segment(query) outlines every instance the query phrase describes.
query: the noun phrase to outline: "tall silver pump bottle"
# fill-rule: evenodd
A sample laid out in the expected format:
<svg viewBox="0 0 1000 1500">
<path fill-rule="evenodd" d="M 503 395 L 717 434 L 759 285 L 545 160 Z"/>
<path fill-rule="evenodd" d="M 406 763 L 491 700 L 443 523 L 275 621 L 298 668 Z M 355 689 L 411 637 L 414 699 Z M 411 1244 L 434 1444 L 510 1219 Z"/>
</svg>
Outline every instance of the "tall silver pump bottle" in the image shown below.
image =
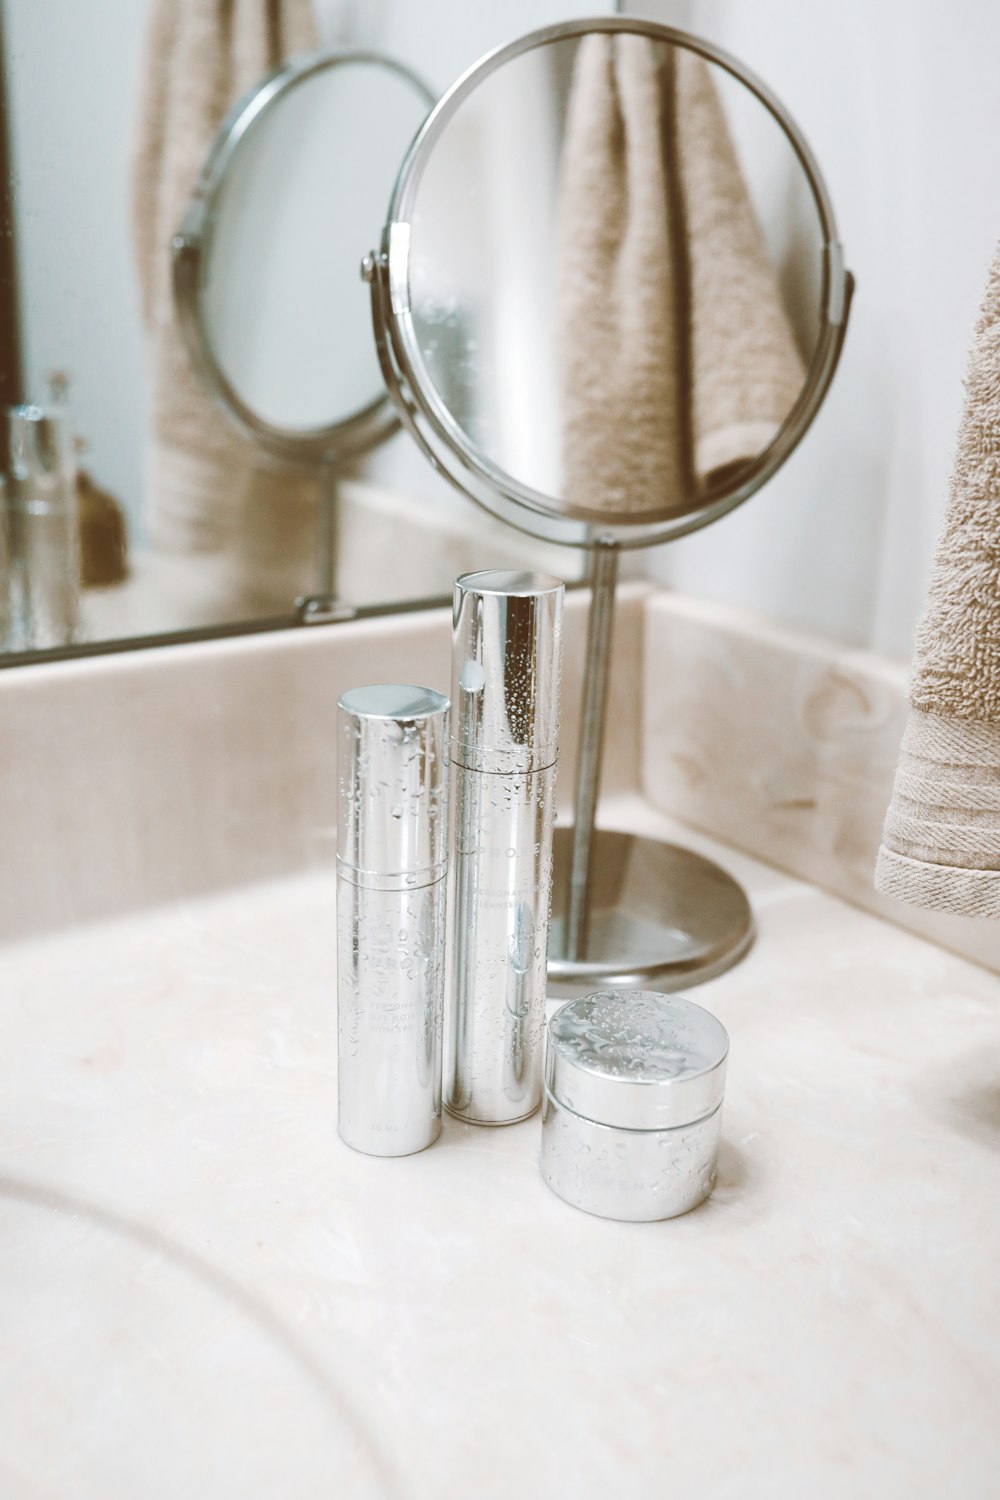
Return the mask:
<svg viewBox="0 0 1000 1500">
<path fill-rule="evenodd" d="M 339 699 L 338 938 L 338 1132 L 349 1147 L 378 1156 L 399 1156 L 422 1150 L 438 1138 L 441 1122 L 441 1055 L 445 972 L 448 827 L 447 748 L 449 699 L 432 690 L 396 684 L 354 688 Z"/>
<path fill-rule="evenodd" d="M 447 1110 L 466 1121 L 486 1125 L 509 1124 L 533 1114 L 541 1102 L 547 940 L 551 889 L 554 794 L 558 741 L 564 584 L 546 574 L 492 571 L 465 575 L 455 582 L 451 745 L 454 843 L 454 892 L 444 1094 Z"/>
</svg>

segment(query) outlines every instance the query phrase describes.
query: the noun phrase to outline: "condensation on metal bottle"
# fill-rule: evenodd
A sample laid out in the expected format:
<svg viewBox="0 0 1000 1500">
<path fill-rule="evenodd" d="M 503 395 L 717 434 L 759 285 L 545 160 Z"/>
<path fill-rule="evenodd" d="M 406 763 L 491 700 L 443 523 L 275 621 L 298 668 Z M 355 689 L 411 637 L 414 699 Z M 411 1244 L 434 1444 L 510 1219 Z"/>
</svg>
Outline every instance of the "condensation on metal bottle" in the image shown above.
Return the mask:
<svg viewBox="0 0 1000 1500">
<path fill-rule="evenodd" d="M 339 699 L 338 937 L 338 1132 L 356 1150 L 380 1156 L 406 1155 L 426 1148 L 439 1136 L 441 1120 L 441 1048 L 444 994 L 448 828 L 447 745 L 449 699 L 419 686 L 380 685 L 353 689 Z"/>
<path fill-rule="evenodd" d="M 546 956 L 551 887 L 554 792 L 558 743 L 563 584 L 546 574 L 486 572 L 462 576 L 455 585 L 452 730 L 451 749 L 454 808 L 454 887 L 452 965 L 445 1065 L 445 1104 L 450 1112 L 474 1124 L 510 1124 L 533 1113 L 541 1103 Z"/>
</svg>

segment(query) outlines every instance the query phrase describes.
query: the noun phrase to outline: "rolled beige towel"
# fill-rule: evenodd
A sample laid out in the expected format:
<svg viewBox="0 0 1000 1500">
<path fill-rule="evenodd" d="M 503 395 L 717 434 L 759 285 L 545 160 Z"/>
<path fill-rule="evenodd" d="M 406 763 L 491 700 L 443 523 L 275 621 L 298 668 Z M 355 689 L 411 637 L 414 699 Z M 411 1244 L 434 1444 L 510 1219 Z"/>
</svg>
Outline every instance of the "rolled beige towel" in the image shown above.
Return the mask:
<svg viewBox="0 0 1000 1500">
<path fill-rule="evenodd" d="M 568 107 L 557 213 L 557 322 L 560 332 L 564 491 L 567 501 L 608 513 L 645 513 L 687 508 L 692 499 L 758 457 L 773 439 L 801 392 L 805 373 L 709 66 L 695 53 L 638 36 L 590 35 L 578 47 Z"/>
<path fill-rule="evenodd" d="M 1000 250 L 997 246 L 975 331 L 966 384 L 966 397 L 944 527 L 936 551 L 925 614 L 917 636 L 909 695 L 910 709 L 874 881 L 880 892 L 917 906 L 972 916 L 1000 918 Z"/>
<path fill-rule="evenodd" d="M 133 167 L 132 208 L 150 382 L 151 416 L 147 503 L 151 541 L 167 551 L 207 551 L 224 549 L 240 525 L 250 484 L 273 486 L 280 504 L 281 472 L 262 468 L 256 448 L 237 434 L 207 394 L 192 365 L 176 319 L 171 285 L 170 242 L 182 219 L 198 173 L 219 125 L 232 104 L 287 57 L 316 48 L 316 37 L 310 0 L 154 0 L 150 21 Z"/>
</svg>

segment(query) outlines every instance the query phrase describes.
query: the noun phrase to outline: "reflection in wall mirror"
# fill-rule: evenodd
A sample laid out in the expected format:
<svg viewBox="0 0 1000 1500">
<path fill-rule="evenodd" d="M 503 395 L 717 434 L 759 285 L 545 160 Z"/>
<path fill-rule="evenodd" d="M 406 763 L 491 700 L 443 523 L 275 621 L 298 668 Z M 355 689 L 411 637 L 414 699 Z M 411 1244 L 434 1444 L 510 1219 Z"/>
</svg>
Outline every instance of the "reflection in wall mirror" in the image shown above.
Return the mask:
<svg viewBox="0 0 1000 1500">
<path fill-rule="evenodd" d="M 14 510 L 25 496 L 46 519 L 45 535 L 4 527 L 1 665 L 75 641 L 75 650 L 295 623 L 295 599 L 333 589 L 349 614 L 444 597 L 457 570 L 492 564 L 546 563 L 543 549 L 477 521 L 396 435 L 364 456 L 370 440 L 391 430 L 368 327 L 368 296 L 356 270 L 388 200 L 396 164 L 429 105 L 450 78 L 543 12 L 553 20 L 573 11 L 569 0 L 516 3 L 488 14 L 451 0 L 357 6 L 349 0 L 251 0 L 236 10 L 219 0 L 49 0 L 0 6 L 4 91 L 0 207 L 6 229 L 0 266 L 1 406 L 31 405 L 33 414 L 3 419 L 0 467 L 13 473 Z M 212 223 L 201 220 L 198 292 L 201 368 L 214 367 L 208 384 L 196 373 L 173 298 L 171 252 L 206 160 L 214 163 Z M 307 442 L 329 426 L 340 427 L 335 537 L 318 463 L 323 444 Z M 36 602 L 49 586 L 31 557 L 43 555 L 76 599 L 42 629 Z M 231 177 L 223 169 L 224 120 L 240 99 L 275 100 L 268 123 L 244 112 L 239 150 L 230 131 Z M 387 59 L 345 71 L 301 62 L 335 54 Z M 294 263 L 295 305 L 273 298 Z M 36 462 L 55 442 L 62 457 L 53 470 Z M 310 282 L 326 239 L 327 277 Z M 279 429 L 295 438 L 284 450 L 267 440 Z M 234 256 L 232 275 L 216 274 Z"/>
<path fill-rule="evenodd" d="M 752 938 L 752 917 L 740 887 L 718 867 L 682 849 L 594 829 L 619 554 L 703 528 L 750 498 L 791 454 L 812 422 L 834 375 L 846 329 L 853 279 L 846 273 L 829 196 L 808 144 L 775 95 L 735 58 L 686 33 L 628 17 L 585 20 L 536 31 L 487 58 L 449 90 L 428 118 L 401 167 L 380 247 L 365 263 L 384 374 L 412 435 L 434 465 L 485 509 L 532 535 L 594 553 L 593 592 L 573 829 L 558 831 L 549 981 L 580 991 L 604 984 L 670 988 L 710 977 L 739 959 Z M 497 179 L 508 185 L 500 215 L 491 220 L 479 184 Z"/>
<path fill-rule="evenodd" d="M 160 398 L 174 430 L 185 417 L 179 479 L 170 453 L 160 452 L 161 471 L 151 476 L 151 524 L 167 546 L 191 550 L 192 530 L 205 526 L 204 509 L 221 509 L 211 493 L 228 488 L 230 514 L 208 520 L 229 530 L 229 550 L 237 556 L 268 530 L 282 547 L 268 547 L 261 558 L 260 593 L 273 596 L 282 586 L 273 560 L 277 549 L 288 594 L 314 565 L 315 579 L 303 606 L 325 613 L 358 596 L 358 576 L 337 583 L 337 482 L 344 465 L 386 439 L 395 428 L 372 346 L 364 302 L 357 294 L 357 233 L 362 217 L 380 212 L 394 163 L 435 100 L 419 78 L 393 60 L 375 53 L 310 53 L 259 82 L 230 112 L 216 136 L 171 249 L 176 310 L 200 384 L 188 390 L 178 376 Z M 234 439 L 223 452 L 209 439 L 201 457 L 207 469 L 195 494 L 190 485 L 197 415 L 216 431 L 215 413 L 204 411 L 203 387 L 273 467 L 256 465 L 241 497 L 237 484 L 240 454 L 248 451 Z M 315 538 L 285 512 L 284 493 L 294 484 L 313 501 L 319 520 Z M 365 120 L 364 151 L 353 150 L 353 130 Z"/>
<path fill-rule="evenodd" d="M 245 95 L 222 126 L 193 192 L 192 202 L 173 247 L 174 268 L 195 247 L 198 259 L 194 310 L 203 356 L 230 407 L 267 446 L 296 453 L 306 444 L 321 454 L 337 450 L 342 432 L 385 397 L 367 323 L 367 307 L 351 294 L 358 274 L 351 238 L 341 227 L 353 214 L 384 203 L 384 182 L 435 100 L 419 76 L 389 58 L 370 53 L 313 54 L 284 66 Z M 365 150 L 352 155 L 335 149 L 366 116 Z M 348 360 L 332 359 L 327 329 L 350 351 Z"/>
</svg>

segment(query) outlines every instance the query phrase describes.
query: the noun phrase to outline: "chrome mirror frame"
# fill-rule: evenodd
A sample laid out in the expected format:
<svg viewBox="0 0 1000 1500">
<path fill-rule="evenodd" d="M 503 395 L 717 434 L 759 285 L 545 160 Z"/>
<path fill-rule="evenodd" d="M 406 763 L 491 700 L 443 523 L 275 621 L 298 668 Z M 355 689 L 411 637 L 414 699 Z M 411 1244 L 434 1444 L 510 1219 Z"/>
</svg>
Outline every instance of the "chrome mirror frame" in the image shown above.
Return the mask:
<svg viewBox="0 0 1000 1500">
<path fill-rule="evenodd" d="M 834 377 L 844 340 L 855 282 L 846 267 L 830 198 L 817 163 L 799 127 L 769 88 L 748 68 L 725 51 L 683 31 L 652 21 L 617 15 L 582 19 L 542 28 L 494 50 L 463 74 L 438 102 L 416 136 L 399 171 L 379 249 L 365 257 L 362 273 L 371 286 L 374 332 L 383 376 L 404 424 L 435 469 L 480 506 L 517 529 L 547 541 L 590 549 L 599 543 L 628 550 L 670 541 L 712 523 L 748 500 L 785 462 L 810 426 Z M 640 520 L 610 522 L 601 515 L 561 501 L 555 514 L 551 500 L 500 469 L 472 444 L 441 400 L 421 354 L 410 307 L 409 262 L 412 213 L 424 170 L 435 146 L 456 111 L 485 78 L 518 56 L 549 44 L 595 32 L 637 34 L 686 48 L 724 69 L 758 97 L 787 136 L 809 184 L 822 232 L 823 273 L 820 332 L 799 398 L 768 447 L 747 467 L 738 486 L 659 515 L 644 514 Z"/>
<path fill-rule="evenodd" d="M 170 246 L 175 304 L 189 356 L 212 398 L 240 431 L 272 455 L 292 462 L 340 464 L 372 450 L 399 428 L 400 420 L 383 391 L 365 406 L 328 425 L 298 432 L 268 422 L 244 402 L 216 358 L 201 315 L 201 292 L 217 214 L 219 197 L 238 152 L 278 101 L 321 73 L 357 63 L 381 66 L 409 84 L 431 109 L 436 97 L 410 68 L 378 52 L 337 50 L 306 54 L 281 66 L 257 84 L 233 106 L 223 122 L 197 180 L 183 220 Z"/>
</svg>

